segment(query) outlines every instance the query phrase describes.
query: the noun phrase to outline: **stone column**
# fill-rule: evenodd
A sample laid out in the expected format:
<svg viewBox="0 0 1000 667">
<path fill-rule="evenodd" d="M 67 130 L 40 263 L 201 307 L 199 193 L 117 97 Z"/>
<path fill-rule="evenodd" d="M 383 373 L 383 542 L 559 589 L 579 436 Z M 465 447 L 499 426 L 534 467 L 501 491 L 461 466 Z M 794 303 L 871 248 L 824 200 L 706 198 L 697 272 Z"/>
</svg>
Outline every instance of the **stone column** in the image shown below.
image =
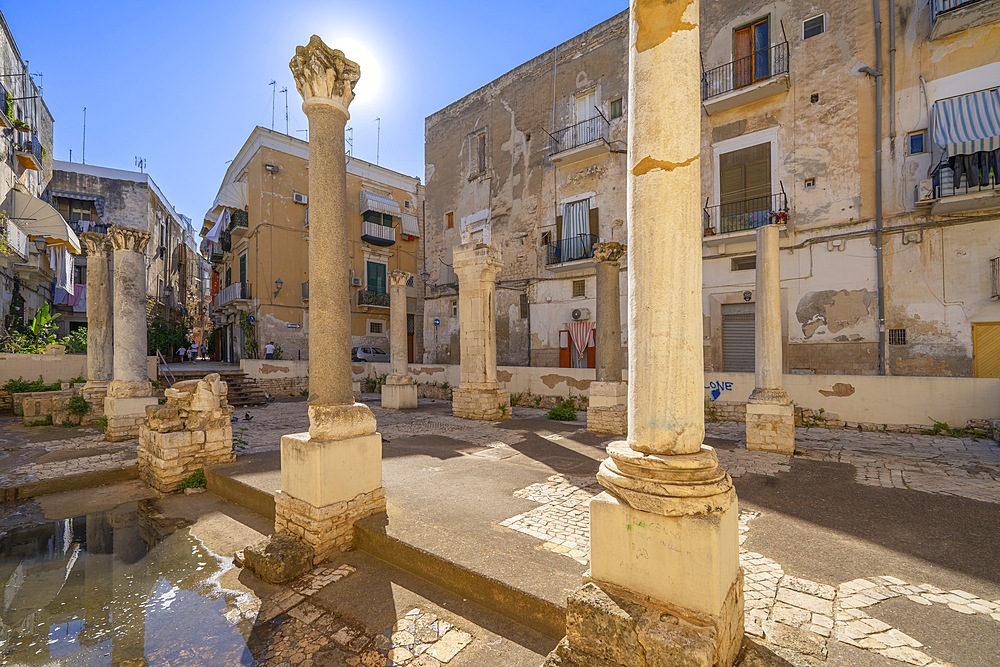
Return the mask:
<svg viewBox="0 0 1000 667">
<path fill-rule="evenodd" d="M 406 290 L 411 274 L 395 269 L 389 275 L 390 301 L 390 339 L 391 373 L 382 387 L 381 402 L 383 408 L 396 409 L 409 409 L 416 408 L 418 402 L 417 387 L 414 381 L 408 374 L 407 327 L 407 307 Z"/>
<path fill-rule="evenodd" d="M 625 246 L 616 242 L 594 244 L 594 257 L 596 264 L 597 300 L 596 351 L 596 381 L 590 385 L 587 415 L 587 427 L 589 431 L 598 433 L 623 434 L 627 433 L 627 383 L 622 381 L 622 356 L 620 310 L 620 271 L 619 262 L 626 250 Z"/>
<path fill-rule="evenodd" d="M 113 371 L 104 404 L 105 414 L 108 420 L 106 438 L 111 441 L 118 441 L 137 437 L 145 415 L 145 406 L 157 404 L 157 398 L 152 396 L 152 388 L 148 375 L 147 354 L 146 299 L 146 264 L 145 252 L 150 236 L 145 230 L 114 226 L 108 231 L 114 251 L 113 256 Z M 107 345 L 107 340 L 100 344 Z"/>
<path fill-rule="evenodd" d="M 755 387 L 748 400 L 746 415 L 746 437 L 748 449 L 775 452 L 790 455 L 794 454 L 794 409 L 787 393 L 782 386 L 782 355 L 779 232 L 777 225 L 765 225 L 757 229 L 756 305 L 755 322 L 755 344 L 756 350 Z"/>
<path fill-rule="evenodd" d="M 349 233 L 344 132 L 360 69 L 340 51 L 331 49 L 315 34 L 306 47 L 298 46 L 290 64 L 309 124 L 310 266 L 310 324 L 309 349 L 310 363 L 309 432 L 282 436 L 281 447 L 281 491 L 276 494 L 276 532 L 286 531 L 313 549 L 316 563 L 352 545 L 354 521 L 386 509 L 381 479 L 381 437 L 376 431 L 376 419 L 366 404 L 355 403 L 352 389 L 348 237 Z"/>
<path fill-rule="evenodd" d="M 453 255 L 453 267 L 459 280 L 460 370 L 460 385 L 453 393 L 453 413 L 456 417 L 484 420 L 495 420 L 511 418 L 509 393 L 498 386 L 496 361 L 496 325 L 495 300 L 496 278 L 503 266 L 499 250 L 492 245 L 473 243 L 456 246 Z"/>
<path fill-rule="evenodd" d="M 82 390 L 82 397 L 93 407 L 87 418 L 96 420 L 104 416 L 104 406 L 108 385 L 112 378 L 113 364 L 113 347 L 108 342 L 113 340 L 113 287 L 111 275 L 111 259 L 113 250 L 110 238 L 105 234 L 89 232 L 79 235 L 86 248 L 87 260 L 86 282 L 87 322 L 87 381 Z"/>
<path fill-rule="evenodd" d="M 730 477 L 719 467 L 715 451 L 704 444 L 700 185 L 701 121 L 698 0 L 632 0 L 629 70 L 630 120 L 628 130 L 628 224 L 629 372 L 627 440 L 611 443 L 597 478 L 606 490 L 591 502 L 591 580 L 568 601 L 567 636 L 549 662 L 560 666 L 658 664 L 731 667 L 739 653 L 743 632 L 742 572 L 739 563 L 736 495 Z"/>
</svg>

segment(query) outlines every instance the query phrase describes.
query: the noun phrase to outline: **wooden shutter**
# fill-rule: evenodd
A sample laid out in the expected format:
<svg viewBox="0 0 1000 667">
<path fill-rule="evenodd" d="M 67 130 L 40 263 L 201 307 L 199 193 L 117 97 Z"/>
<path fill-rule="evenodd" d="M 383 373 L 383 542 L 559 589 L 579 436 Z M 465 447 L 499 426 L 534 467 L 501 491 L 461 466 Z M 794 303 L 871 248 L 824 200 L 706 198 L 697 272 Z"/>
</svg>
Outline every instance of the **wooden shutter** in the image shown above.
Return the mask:
<svg viewBox="0 0 1000 667">
<path fill-rule="evenodd" d="M 597 208 L 589 208 L 589 233 L 594 237 L 599 237 L 599 217 Z"/>
<path fill-rule="evenodd" d="M 771 195 L 771 176 L 770 143 L 764 143 L 720 155 L 720 203 L 726 204 L 755 197 L 767 196 Z"/>
<path fill-rule="evenodd" d="M 753 47 L 752 30 L 750 26 L 734 31 L 734 87 L 738 88 L 749 85 L 753 80 Z"/>
</svg>

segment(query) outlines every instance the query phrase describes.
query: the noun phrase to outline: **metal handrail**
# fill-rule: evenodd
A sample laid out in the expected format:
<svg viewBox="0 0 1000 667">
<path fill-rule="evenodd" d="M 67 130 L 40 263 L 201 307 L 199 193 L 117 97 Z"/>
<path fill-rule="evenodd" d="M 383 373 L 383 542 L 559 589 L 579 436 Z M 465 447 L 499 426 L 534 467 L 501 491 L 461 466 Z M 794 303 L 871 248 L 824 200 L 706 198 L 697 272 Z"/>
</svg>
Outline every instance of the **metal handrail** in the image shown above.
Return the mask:
<svg viewBox="0 0 1000 667">
<path fill-rule="evenodd" d="M 164 376 L 169 379 L 169 387 L 176 383 L 175 377 L 168 367 L 166 359 L 158 348 L 156 352 L 158 363 L 158 370 L 161 370 Z"/>
<path fill-rule="evenodd" d="M 609 121 L 602 115 L 598 114 L 590 118 L 561 129 L 551 134 L 553 142 L 551 154 L 555 154 L 600 141 L 606 142 L 608 138 Z"/>
<path fill-rule="evenodd" d="M 774 194 L 750 198 L 718 205 L 704 207 L 704 235 L 709 236 L 718 233 L 722 234 L 739 231 L 752 230 L 768 224 L 786 224 L 788 217 L 787 195 L 783 192 Z"/>
<path fill-rule="evenodd" d="M 594 245 L 600 241 L 598 236 L 590 234 L 578 234 L 547 245 L 546 264 L 550 265 L 579 260 L 593 258 Z"/>
<path fill-rule="evenodd" d="M 965 173 L 956 184 L 954 176 L 955 174 L 948 161 L 944 160 L 936 166 L 932 174 L 935 198 L 940 198 L 971 193 L 989 191 L 1000 189 L 1000 174 L 986 166 L 986 171 L 980 171 L 975 175 L 979 178 L 973 180 L 970 174 Z"/>
<path fill-rule="evenodd" d="M 390 308 L 390 295 L 386 293 L 364 290 L 360 290 L 358 293 L 358 305 L 365 305 Z"/>
<path fill-rule="evenodd" d="M 752 55 L 737 59 L 706 71 L 702 75 L 702 99 L 707 100 L 713 97 L 727 93 L 779 75 L 789 73 L 789 43 L 786 41 L 764 49 L 755 51 Z"/>
</svg>

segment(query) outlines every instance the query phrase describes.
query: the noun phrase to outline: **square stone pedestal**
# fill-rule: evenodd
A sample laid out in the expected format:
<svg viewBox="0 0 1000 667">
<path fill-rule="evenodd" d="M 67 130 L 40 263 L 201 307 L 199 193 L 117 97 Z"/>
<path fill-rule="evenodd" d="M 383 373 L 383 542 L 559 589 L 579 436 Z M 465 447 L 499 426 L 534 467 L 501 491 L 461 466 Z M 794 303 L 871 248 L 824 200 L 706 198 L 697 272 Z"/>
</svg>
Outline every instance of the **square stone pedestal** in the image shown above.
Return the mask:
<svg viewBox="0 0 1000 667">
<path fill-rule="evenodd" d="M 587 430 L 594 433 L 611 434 L 627 434 L 627 382 L 592 382 L 589 388 L 589 395 L 587 415 Z"/>
<path fill-rule="evenodd" d="M 750 401 L 746 405 L 746 438 L 748 450 L 772 452 L 789 455 L 794 453 L 795 440 L 794 407 L 790 404 L 779 404 L 759 403 Z"/>
<path fill-rule="evenodd" d="M 510 419 L 512 411 L 510 404 L 509 391 L 500 389 L 460 388 L 453 390 L 453 416 L 468 419 L 493 421 L 497 420 Z"/>
<path fill-rule="evenodd" d="M 145 419 L 145 410 L 146 406 L 158 404 L 158 397 L 140 397 L 118 398 L 107 396 L 104 400 L 104 411 L 108 424 L 105 434 L 106 440 L 114 442 L 137 438 L 139 434 L 139 430 Z"/>
<path fill-rule="evenodd" d="M 738 542 L 737 505 L 733 501 L 722 511 L 671 516 L 634 509 L 606 491 L 591 500 L 591 582 L 612 596 L 617 592 L 653 613 L 629 611 L 628 617 L 642 619 L 640 625 L 657 645 L 657 655 L 681 655 L 693 651 L 683 660 L 660 660 L 649 664 L 678 665 L 732 665 L 739 651 L 743 634 L 743 594 Z M 690 502 L 678 502 L 678 512 L 690 512 Z M 567 637 L 571 637 L 572 612 L 568 617 Z M 706 507 L 715 504 L 712 498 L 705 498 Z M 605 637 L 602 641 L 628 641 L 625 637 L 618 640 Z M 664 624 L 667 615 L 675 618 Z M 611 662 L 615 664 L 633 664 L 629 662 Z"/>
<path fill-rule="evenodd" d="M 411 378 L 390 376 L 382 386 L 381 395 L 381 406 L 386 409 L 416 409 L 418 404 L 418 388 Z"/>
<path fill-rule="evenodd" d="M 353 542 L 353 523 L 360 519 L 386 510 L 381 478 L 381 435 L 376 433 L 326 441 L 312 439 L 308 432 L 283 436 L 281 442 L 281 490 L 275 496 L 275 532 L 286 531 L 315 549 L 315 563 L 321 562 L 336 552 L 349 548 Z"/>
</svg>

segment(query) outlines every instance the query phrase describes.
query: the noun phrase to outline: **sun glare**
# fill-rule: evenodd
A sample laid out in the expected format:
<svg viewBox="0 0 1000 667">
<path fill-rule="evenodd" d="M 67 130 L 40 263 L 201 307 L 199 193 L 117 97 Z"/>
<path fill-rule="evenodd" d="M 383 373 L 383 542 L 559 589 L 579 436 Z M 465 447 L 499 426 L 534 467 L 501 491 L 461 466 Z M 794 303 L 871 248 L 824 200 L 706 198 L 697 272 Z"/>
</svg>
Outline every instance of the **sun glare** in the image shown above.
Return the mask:
<svg viewBox="0 0 1000 667">
<path fill-rule="evenodd" d="M 320 34 L 324 41 L 332 48 L 341 50 L 347 58 L 358 63 L 361 70 L 361 78 L 355 89 L 355 104 L 366 105 L 375 101 L 379 98 L 383 85 L 383 77 L 382 66 L 377 53 L 364 42 L 355 37 L 334 33 L 327 35 Z"/>
</svg>

